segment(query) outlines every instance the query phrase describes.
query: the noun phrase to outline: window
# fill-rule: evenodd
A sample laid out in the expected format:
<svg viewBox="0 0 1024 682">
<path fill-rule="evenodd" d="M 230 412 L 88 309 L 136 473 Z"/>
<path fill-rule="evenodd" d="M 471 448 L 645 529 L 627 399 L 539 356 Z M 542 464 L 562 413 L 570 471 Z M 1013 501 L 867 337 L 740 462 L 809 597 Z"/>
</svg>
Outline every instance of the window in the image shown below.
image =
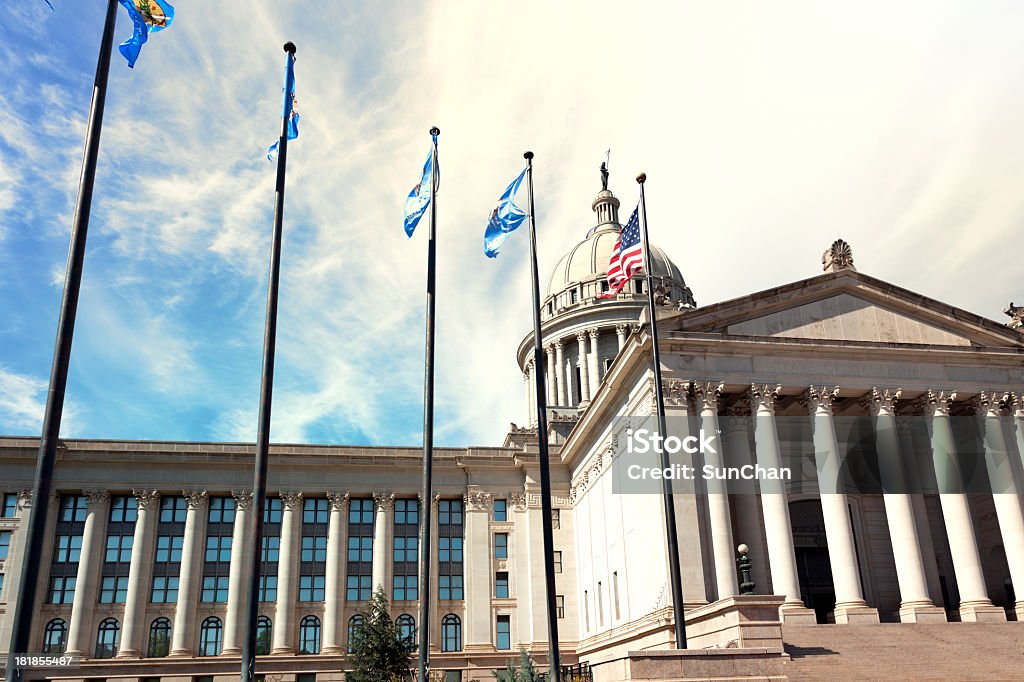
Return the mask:
<svg viewBox="0 0 1024 682">
<path fill-rule="evenodd" d="M 439 560 L 443 562 L 457 562 L 461 563 L 463 559 L 462 549 L 463 541 L 461 537 L 451 538 L 439 538 Z"/>
<path fill-rule="evenodd" d="M 87 500 L 85 496 L 62 496 L 61 503 L 59 521 L 70 523 L 84 523 L 87 513 Z"/>
<path fill-rule="evenodd" d="M 17 502 L 18 498 L 17 494 L 12 493 L 4 494 L 3 501 L 3 517 L 15 517 L 17 510 Z"/>
<path fill-rule="evenodd" d="M 596 596 L 597 600 L 598 618 L 598 626 L 602 628 L 604 624 L 603 619 L 603 594 L 602 583 L 599 581 L 597 584 Z"/>
<path fill-rule="evenodd" d="M 54 619 L 47 624 L 44 633 L 43 649 L 42 654 L 59 654 L 64 653 L 66 647 L 67 631 L 67 626 L 64 620 L 60 619 Z"/>
<path fill-rule="evenodd" d="M 643 287 L 643 283 L 642 279 L 635 279 L 634 282 L 634 289 L 636 294 L 642 294 L 644 290 Z"/>
<path fill-rule="evenodd" d="M 276 602 L 277 576 L 269 576 L 261 575 L 259 582 L 259 602 Z"/>
<path fill-rule="evenodd" d="M 162 617 L 153 621 L 151 625 L 147 653 L 147 657 L 154 658 L 166 657 L 169 653 L 171 629 L 171 622 L 168 618 Z"/>
<path fill-rule="evenodd" d="M 553 559 L 554 571 L 557 573 L 561 573 L 563 569 L 562 566 L 562 551 L 553 551 Z"/>
<path fill-rule="evenodd" d="M 463 576 L 460 575 L 456 576 L 439 576 L 439 600 L 459 600 L 463 599 Z"/>
<path fill-rule="evenodd" d="M 232 540 L 232 536 L 215 536 L 207 538 L 205 558 L 205 562 L 230 562 Z"/>
<path fill-rule="evenodd" d="M 256 640 L 257 638 L 256 651 L 256 655 L 269 655 L 271 650 L 272 634 L 272 623 L 269 617 L 265 616 L 259 616 L 257 623 Z"/>
<path fill-rule="evenodd" d="M 177 523 L 184 524 L 186 520 L 187 512 L 187 503 L 184 497 L 179 496 L 175 497 L 165 497 L 161 499 L 161 508 L 159 522 L 163 524 Z"/>
<path fill-rule="evenodd" d="M 178 576 L 154 576 L 152 586 L 150 601 L 153 603 L 176 603 L 177 599 L 179 580 Z"/>
<path fill-rule="evenodd" d="M 157 537 L 156 554 L 156 561 L 163 562 L 180 563 L 181 561 L 183 544 L 183 536 L 178 536 L 162 535 Z"/>
<path fill-rule="evenodd" d="M 589 604 L 589 594 L 587 590 L 584 590 L 584 605 L 585 627 L 585 631 L 590 631 Z"/>
<path fill-rule="evenodd" d="M 207 603 L 224 603 L 227 601 L 228 581 L 228 576 L 208 576 L 203 578 L 203 587 L 201 597 L 201 601 Z"/>
<path fill-rule="evenodd" d="M 442 652 L 461 651 L 462 647 L 461 634 L 461 622 L 457 615 L 449 614 L 442 619 Z"/>
<path fill-rule="evenodd" d="M 569 301 L 571 305 L 577 303 L 578 297 L 578 291 L 575 289 L 571 289 L 569 292 Z"/>
<path fill-rule="evenodd" d="M 419 501 L 415 499 L 395 499 L 393 546 L 393 601 L 414 600 L 418 599 L 418 565 Z"/>
<path fill-rule="evenodd" d="M 553 509 L 551 518 L 552 522 L 552 529 L 560 529 L 560 509 Z"/>
<path fill-rule="evenodd" d="M 106 576 L 102 578 L 101 587 L 99 598 L 99 603 L 124 603 L 126 599 L 128 580 L 128 576 Z"/>
<path fill-rule="evenodd" d="M 137 519 L 137 499 L 133 496 L 113 496 L 111 501 L 109 521 L 112 523 L 134 523 Z"/>
<path fill-rule="evenodd" d="M 82 535 L 61 535 L 56 538 L 55 552 L 54 561 L 61 563 L 75 563 L 79 562 L 82 545 Z M 0 532 L 0 537 L 4 534 Z M 0 538 L 0 543 L 2 543 L 2 538 Z"/>
<path fill-rule="evenodd" d="M 393 601 L 413 601 L 417 599 L 418 589 L 418 577 L 414 575 L 395 575 L 393 578 Z"/>
<path fill-rule="evenodd" d="M 209 500 L 208 523 L 219 524 L 232 524 L 235 516 L 235 501 L 233 497 L 214 497 Z"/>
<path fill-rule="evenodd" d="M 316 616 L 308 615 L 301 620 L 300 625 L 300 641 L 299 654 L 320 654 L 320 640 L 321 626 L 320 621 Z"/>
<path fill-rule="evenodd" d="M 359 498 L 350 501 L 348 525 L 349 530 L 347 556 L 346 597 L 347 601 L 369 601 L 373 587 L 371 583 L 374 516 L 374 502 L 372 498 Z"/>
<path fill-rule="evenodd" d="M 5 560 L 8 558 L 11 535 L 11 531 L 0 531 L 0 560 Z"/>
<path fill-rule="evenodd" d="M 508 559 L 508 533 L 499 533 L 494 535 L 494 556 L 498 559 Z"/>
<path fill-rule="evenodd" d="M 498 615 L 496 622 L 496 648 L 499 650 L 511 650 L 510 616 L 506 615 Z"/>
<path fill-rule="evenodd" d="M 314 537 L 304 536 L 302 540 L 301 561 L 306 562 L 325 562 L 327 553 L 327 538 L 323 536 Z M 311 502 L 316 500 L 307 500 Z"/>
<path fill-rule="evenodd" d="M 608 282 L 606 279 L 601 281 L 601 291 L 602 293 L 607 292 L 609 291 L 610 287 Z"/>
<path fill-rule="evenodd" d="M 464 516 L 462 499 L 456 500 L 440 500 L 438 507 L 438 518 L 439 600 L 460 600 L 464 599 L 463 586 L 463 528 Z"/>
<path fill-rule="evenodd" d="M 105 562 L 110 563 L 126 563 L 130 562 L 133 542 L 133 536 L 129 535 L 111 535 L 107 537 L 105 558 Z"/>
<path fill-rule="evenodd" d="M 493 503 L 493 520 L 497 522 L 507 522 L 507 500 L 503 499 L 495 499 Z"/>
<path fill-rule="evenodd" d="M 328 523 L 329 505 L 329 500 L 326 498 L 309 498 L 304 500 L 303 511 L 303 524 L 321 524 L 325 525 Z"/>
<path fill-rule="evenodd" d="M 565 619 L 565 612 L 564 595 L 556 595 L 556 615 L 558 619 Z"/>
<path fill-rule="evenodd" d="M 416 639 L 416 629 L 414 617 L 409 614 L 402 614 L 396 619 L 396 623 L 399 627 L 402 638 L 409 642 L 415 643 Z"/>
<path fill-rule="evenodd" d="M 262 556 L 261 560 L 264 562 L 279 562 L 280 541 L 280 537 L 272 537 L 264 536 L 262 544 Z"/>
<path fill-rule="evenodd" d="M 495 575 L 495 598 L 509 598 L 509 574 L 506 572 L 497 572 Z"/>
<path fill-rule="evenodd" d="M 618 573 L 613 571 L 612 578 L 613 599 L 614 613 L 615 613 L 614 617 L 617 621 L 620 617 L 619 594 Z"/>
<path fill-rule="evenodd" d="M 49 589 L 48 603 L 53 604 L 69 604 L 73 602 L 76 584 L 76 577 L 57 576 L 51 577 Z"/>
<path fill-rule="evenodd" d="M 223 625 L 220 619 L 216 617 L 208 617 L 203 622 L 201 626 L 200 646 L 198 656 L 217 656 L 221 653 Z"/>
<path fill-rule="evenodd" d="M 364 620 L 363 615 L 357 614 L 350 618 L 348 626 L 348 653 L 352 653 L 354 649 L 355 640 L 361 630 Z"/>
<path fill-rule="evenodd" d="M 112 658 L 116 655 L 119 639 L 120 627 L 118 621 L 112 618 L 107 618 L 101 622 L 99 626 L 95 654 L 95 658 L 101 659 Z"/>
<path fill-rule="evenodd" d="M 281 498 L 265 498 L 264 521 L 265 524 L 278 524 L 282 523 L 283 505 Z"/>
<path fill-rule="evenodd" d="M 299 596 L 298 601 L 307 602 L 324 601 L 325 597 L 325 576 L 319 575 L 312 576 L 308 575 L 300 575 Z"/>
</svg>

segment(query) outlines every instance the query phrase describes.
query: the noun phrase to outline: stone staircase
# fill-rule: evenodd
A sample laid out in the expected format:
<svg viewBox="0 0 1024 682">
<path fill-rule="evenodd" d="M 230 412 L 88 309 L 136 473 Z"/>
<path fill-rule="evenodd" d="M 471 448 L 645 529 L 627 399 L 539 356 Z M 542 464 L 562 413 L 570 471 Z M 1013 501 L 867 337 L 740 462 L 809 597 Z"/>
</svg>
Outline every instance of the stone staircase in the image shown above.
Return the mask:
<svg viewBox="0 0 1024 682">
<path fill-rule="evenodd" d="M 845 680 L 1024 680 L 1024 623 L 1003 623 L 890 624 L 850 625 L 783 626 L 782 631 L 786 652 L 792 657 L 783 667 L 788 679 L 794 681 Z"/>
</svg>

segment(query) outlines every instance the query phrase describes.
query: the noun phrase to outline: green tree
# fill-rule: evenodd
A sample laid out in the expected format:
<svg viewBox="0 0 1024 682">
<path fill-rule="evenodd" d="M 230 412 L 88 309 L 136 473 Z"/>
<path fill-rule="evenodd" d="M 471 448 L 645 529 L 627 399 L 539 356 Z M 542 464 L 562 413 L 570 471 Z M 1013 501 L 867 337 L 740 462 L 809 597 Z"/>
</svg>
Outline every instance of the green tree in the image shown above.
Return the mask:
<svg viewBox="0 0 1024 682">
<path fill-rule="evenodd" d="M 501 671 L 496 671 L 492 673 L 498 682 L 540 682 L 543 678 L 540 672 L 536 670 L 532 659 L 525 649 L 521 649 L 518 663 L 514 661 L 510 660 L 507 665 L 506 669 Z"/>
<path fill-rule="evenodd" d="M 349 658 L 354 670 L 346 676 L 351 682 L 393 682 L 410 680 L 411 655 L 416 649 L 415 641 L 403 637 L 401 629 L 390 617 L 389 602 L 382 589 L 378 587 L 362 613 L 362 624 L 354 629 L 351 639 L 351 651 Z"/>
</svg>

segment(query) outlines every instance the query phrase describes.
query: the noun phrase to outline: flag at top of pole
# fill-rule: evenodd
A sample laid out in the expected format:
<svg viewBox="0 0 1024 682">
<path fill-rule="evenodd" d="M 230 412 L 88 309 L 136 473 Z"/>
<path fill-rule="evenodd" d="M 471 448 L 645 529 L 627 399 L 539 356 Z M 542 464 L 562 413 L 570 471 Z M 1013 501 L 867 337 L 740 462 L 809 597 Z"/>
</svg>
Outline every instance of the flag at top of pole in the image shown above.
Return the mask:
<svg viewBox="0 0 1024 682">
<path fill-rule="evenodd" d="M 618 294 L 621 290 L 635 274 L 641 271 L 643 267 L 644 256 L 639 223 L 639 204 L 634 210 L 615 243 L 608 267 L 607 278 L 610 290 L 600 295 L 604 298 L 611 298 Z"/>
<path fill-rule="evenodd" d="M 484 237 L 484 250 L 486 257 L 495 258 L 499 255 L 499 248 L 509 235 L 521 225 L 527 216 L 514 202 L 515 196 L 529 168 L 524 168 L 520 175 L 511 182 L 498 201 L 490 214 Z"/>
<path fill-rule="evenodd" d="M 295 86 L 294 67 L 295 57 L 294 53 L 289 53 L 286 62 L 286 70 L 282 116 L 287 122 L 287 139 L 292 140 L 298 138 L 298 123 L 300 118 L 297 106 L 297 101 L 295 93 Z M 280 143 L 280 139 L 270 146 L 267 153 L 267 158 L 271 161 L 276 157 Z"/>
<path fill-rule="evenodd" d="M 429 206 L 434 193 L 439 188 L 439 165 L 437 171 L 437 179 L 433 185 L 433 191 L 431 191 L 431 182 L 434 170 L 434 150 L 437 145 L 437 135 L 432 133 L 432 145 L 422 171 L 421 179 L 410 192 L 405 203 L 404 228 L 408 236 L 412 237 L 417 225 Z"/>
<path fill-rule="evenodd" d="M 127 61 L 129 68 L 133 68 L 139 56 L 143 44 L 147 43 L 149 31 L 158 32 L 170 26 L 174 18 L 174 9 L 167 0 L 119 0 L 120 4 L 125 7 L 134 25 L 133 35 L 119 46 L 120 51 Z"/>
</svg>

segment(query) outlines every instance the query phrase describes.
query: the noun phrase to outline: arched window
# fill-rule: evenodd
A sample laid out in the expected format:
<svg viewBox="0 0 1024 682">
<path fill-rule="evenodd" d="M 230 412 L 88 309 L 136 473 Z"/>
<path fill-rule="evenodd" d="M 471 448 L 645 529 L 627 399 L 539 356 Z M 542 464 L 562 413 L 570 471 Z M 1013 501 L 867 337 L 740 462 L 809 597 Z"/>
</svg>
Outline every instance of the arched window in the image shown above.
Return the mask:
<svg viewBox="0 0 1024 682">
<path fill-rule="evenodd" d="M 107 618 L 101 622 L 99 626 L 95 654 L 95 658 L 101 659 L 112 658 L 116 655 L 119 641 L 120 626 L 118 620 L 111 618 Z"/>
<path fill-rule="evenodd" d="M 257 623 L 257 634 L 256 655 L 269 655 L 271 650 L 272 634 L 272 623 L 269 617 L 265 616 L 259 616 Z"/>
<path fill-rule="evenodd" d="M 357 632 L 362 627 L 364 620 L 363 616 L 360 614 L 356 614 L 350 618 L 348 628 L 348 652 L 352 654 L 353 650 L 354 640 Z"/>
<path fill-rule="evenodd" d="M 442 652 L 457 651 L 461 651 L 462 647 L 461 636 L 461 622 L 458 616 L 451 614 L 447 614 L 442 620 Z"/>
<path fill-rule="evenodd" d="M 320 644 L 321 626 L 320 621 L 316 616 L 308 615 L 301 620 L 300 625 L 300 644 L 299 653 L 304 654 L 320 654 Z"/>
<path fill-rule="evenodd" d="M 221 653 L 223 628 L 221 620 L 212 616 L 205 619 L 201 626 L 201 635 L 199 652 L 199 656 L 216 656 Z"/>
<path fill-rule="evenodd" d="M 164 657 L 168 656 L 170 644 L 171 626 L 171 621 L 165 617 L 155 619 L 151 624 L 147 656 L 151 658 Z"/>
<path fill-rule="evenodd" d="M 53 619 L 46 626 L 44 635 L 43 654 L 59 654 L 64 653 L 66 645 L 67 633 L 67 626 L 64 620 L 60 619 Z"/>
<path fill-rule="evenodd" d="M 408 614 L 402 614 L 395 620 L 400 629 L 401 635 L 405 640 L 415 643 L 416 639 L 416 628 L 415 621 L 412 615 Z"/>
</svg>

